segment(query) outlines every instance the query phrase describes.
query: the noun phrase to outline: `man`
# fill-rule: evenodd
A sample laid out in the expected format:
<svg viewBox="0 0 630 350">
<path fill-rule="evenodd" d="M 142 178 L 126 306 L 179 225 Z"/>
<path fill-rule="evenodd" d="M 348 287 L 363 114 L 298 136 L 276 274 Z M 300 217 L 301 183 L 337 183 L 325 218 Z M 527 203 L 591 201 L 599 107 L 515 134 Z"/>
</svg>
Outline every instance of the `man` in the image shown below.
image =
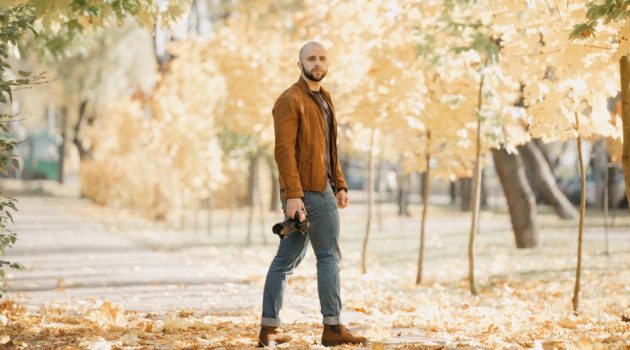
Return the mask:
<svg viewBox="0 0 630 350">
<path fill-rule="evenodd" d="M 276 255 L 269 269 L 264 288 L 262 316 L 258 347 L 289 342 L 292 338 L 281 331 L 279 314 L 288 277 L 304 258 L 310 240 L 316 256 L 319 301 L 324 325 L 322 340 L 324 346 L 365 343 L 366 338 L 353 336 L 339 321 L 341 308 L 339 266 L 341 255 L 339 244 L 339 219 L 337 207 L 345 208 L 349 201 L 346 182 L 337 156 L 335 111 L 329 93 L 319 84 L 326 75 L 329 63 L 325 48 L 320 43 L 310 42 L 300 49 L 298 65 L 301 72 L 299 80 L 283 93 L 277 100 L 273 108 L 275 136 L 275 158 L 278 168 L 283 207 L 286 216 L 292 219 L 297 212 L 301 222 L 308 217 L 310 224 L 307 234 L 293 233 L 281 241 Z"/>
</svg>

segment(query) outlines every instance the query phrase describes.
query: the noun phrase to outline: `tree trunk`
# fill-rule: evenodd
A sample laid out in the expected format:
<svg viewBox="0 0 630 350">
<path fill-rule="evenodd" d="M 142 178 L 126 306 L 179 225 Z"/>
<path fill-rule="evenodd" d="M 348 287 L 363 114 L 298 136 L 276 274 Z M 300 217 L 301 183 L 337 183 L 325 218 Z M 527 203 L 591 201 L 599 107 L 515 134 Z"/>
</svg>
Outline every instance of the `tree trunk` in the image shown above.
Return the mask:
<svg viewBox="0 0 630 350">
<path fill-rule="evenodd" d="M 514 233 L 517 248 L 529 248 L 536 247 L 538 242 L 537 236 L 536 213 L 536 204 L 534 195 L 526 176 L 525 170 L 520 157 L 516 154 L 510 154 L 504 150 L 493 149 L 492 154 L 497 174 L 499 178 L 508 206 L 512 226 Z"/>
<path fill-rule="evenodd" d="M 578 247 L 577 258 L 576 277 L 573 297 L 572 301 L 574 312 L 577 312 L 579 305 L 580 281 L 581 273 L 582 251 L 583 231 L 583 225 L 585 213 L 585 179 L 584 166 L 582 154 L 582 146 L 581 142 L 579 118 L 576 111 L 575 115 L 577 134 L 577 139 L 578 157 L 580 176 L 580 201 L 579 222 Z"/>
<path fill-rule="evenodd" d="M 236 178 L 233 170 L 230 170 L 231 177 L 230 178 L 230 183 L 229 208 L 226 226 L 226 235 L 229 242 L 231 235 L 233 221 L 237 206 L 237 194 L 238 186 Z"/>
<path fill-rule="evenodd" d="M 449 184 L 449 189 L 450 204 L 452 205 L 456 204 L 456 197 L 457 199 L 456 190 L 456 185 L 455 181 L 450 181 Z"/>
<path fill-rule="evenodd" d="M 419 195 L 420 200 L 422 200 L 424 197 L 424 179 L 425 173 L 423 172 L 419 172 L 417 173 L 416 173 L 418 181 L 418 185 Z"/>
<path fill-rule="evenodd" d="M 623 148 L 622 163 L 626 193 L 629 204 L 630 202 L 630 61 L 628 60 L 628 56 L 623 56 L 620 60 L 621 96 L 621 100 L 622 110 L 621 114 L 623 133 Z M 630 205 L 627 206 L 630 213 Z"/>
<path fill-rule="evenodd" d="M 376 203 L 377 223 L 378 230 L 381 231 L 383 230 L 383 216 L 382 211 L 383 191 L 383 162 L 384 164 L 383 155 L 383 138 L 381 138 L 380 146 L 380 150 L 378 162 L 378 177 L 379 181 L 377 187 Z"/>
<path fill-rule="evenodd" d="M 472 178 L 459 178 L 459 193 L 461 200 L 460 207 L 461 205 L 461 211 L 466 212 L 471 211 L 471 198 Z"/>
<path fill-rule="evenodd" d="M 201 203 L 201 199 L 197 198 L 195 198 L 194 202 L 195 204 L 193 210 L 194 210 L 193 217 L 193 231 L 198 231 L 200 227 L 200 223 Z"/>
<path fill-rule="evenodd" d="M 366 258 L 368 241 L 371 229 L 371 225 L 374 200 L 373 196 L 374 184 L 374 147 L 375 131 L 374 127 L 371 131 L 371 136 L 370 141 L 368 163 L 368 187 L 367 191 L 368 201 L 368 206 L 367 221 L 365 235 L 362 248 L 362 253 L 361 266 L 363 274 L 367 273 L 366 264 Z"/>
<path fill-rule="evenodd" d="M 481 173 L 480 184 L 481 188 L 480 189 L 480 208 L 482 208 L 486 209 L 488 206 L 488 193 L 487 182 L 486 180 L 487 178 L 485 174 L 485 169 L 482 169 Z"/>
<path fill-rule="evenodd" d="M 267 232 L 265 220 L 265 209 L 266 207 L 263 202 L 264 198 L 263 198 L 261 186 L 259 184 L 259 177 L 257 177 L 256 182 L 256 195 L 259 208 L 259 217 L 260 231 L 262 238 L 263 244 L 267 246 L 267 236 L 266 232 Z"/>
<path fill-rule="evenodd" d="M 478 150 L 477 158 L 473 180 L 473 192 L 471 200 L 472 201 L 471 205 L 472 213 L 471 223 L 468 248 L 469 268 L 469 285 L 472 296 L 478 294 L 475 281 L 474 272 L 474 239 L 477 233 L 478 223 L 480 195 L 480 188 L 479 184 L 480 178 L 480 155 Z"/>
<path fill-rule="evenodd" d="M 475 151 L 475 160 L 473 176 L 473 186 L 471 204 L 472 214 L 468 248 L 469 270 L 469 285 L 472 296 L 478 294 L 476 287 L 474 273 L 474 239 L 477 233 L 478 227 L 478 221 L 480 201 L 481 179 L 481 118 L 479 114 L 483 103 L 483 89 L 485 77 L 482 71 L 479 85 L 477 107 L 476 115 L 477 123 Z M 485 66 L 487 66 L 488 59 L 486 58 Z"/>
<path fill-rule="evenodd" d="M 554 176 L 548 164 L 539 148 L 533 142 L 529 142 L 524 145 L 519 146 L 518 148 L 526 167 L 526 171 L 530 174 L 533 181 L 533 186 L 542 197 L 545 202 L 553 206 L 557 214 L 564 219 L 573 219 L 577 217 L 577 213 L 574 207 L 558 187 Z"/>
<path fill-rule="evenodd" d="M 550 168 L 551 172 L 554 173 L 556 169 L 560 164 L 561 157 L 556 154 L 558 152 L 552 152 L 551 147 L 553 146 L 548 144 L 544 144 L 541 139 L 535 139 L 531 141 L 533 141 L 541 152 L 547 163 Z M 565 150 L 567 143 L 563 143 L 562 149 Z"/>
<path fill-rule="evenodd" d="M 208 211 L 207 214 L 207 231 L 208 235 L 212 235 L 213 231 L 213 221 L 214 201 L 214 193 L 210 190 L 207 200 Z"/>
<path fill-rule="evenodd" d="M 605 252 L 606 256 L 609 256 L 608 224 L 609 210 L 609 186 L 610 188 L 609 179 L 609 171 L 610 163 L 607 154 L 606 157 L 605 177 L 604 192 L 604 197 L 603 201 L 604 207 L 604 222 L 605 244 Z"/>
<path fill-rule="evenodd" d="M 273 157 L 267 157 L 267 162 L 269 166 L 271 177 L 271 190 L 270 211 L 275 212 L 280 211 L 281 209 L 280 191 L 279 186 L 279 181 L 278 177 L 277 168 Z"/>
<path fill-rule="evenodd" d="M 420 241 L 418 265 L 416 280 L 416 285 L 421 284 L 423 272 L 423 263 L 425 239 L 426 218 L 428 209 L 428 203 L 430 184 L 430 164 L 431 156 L 430 152 L 431 140 L 431 132 L 427 131 L 427 141 L 425 159 L 426 165 L 423 180 L 422 202 L 423 206 L 421 218 L 420 237 Z"/>
<path fill-rule="evenodd" d="M 618 192 L 615 185 L 614 180 L 616 176 L 616 166 L 609 164 L 610 168 L 609 169 L 609 187 L 611 211 L 611 226 L 615 228 L 617 223 L 616 220 L 616 216 L 620 198 L 625 194 L 625 189 L 622 193 L 621 191 Z"/>
<path fill-rule="evenodd" d="M 607 166 L 607 153 L 605 144 L 603 140 L 598 140 L 593 145 L 591 161 L 591 169 L 595 182 L 595 191 L 596 195 L 594 204 L 596 208 L 604 208 L 604 202 L 605 190 Z"/>
<path fill-rule="evenodd" d="M 66 148 L 67 136 L 67 121 L 68 117 L 67 108 L 63 107 L 61 110 L 61 120 L 62 124 L 61 129 L 61 143 L 59 147 L 59 153 L 60 157 L 59 161 L 58 178 L 58 182 L 63 185 L 64 181 L 64 168 Z M 33 148 L 31 145 L 31 151 Z"/>
<path fill-rule="evenodd" d="M 191 10 L 189 16 L 188 25 L 189 31 L 197 35 L 195 36 L 202 36 L 208 32 L 212 31 L 212 23 L 210 19 L 210 15 L 208 13 L 208 1 L 204 0 L 194 0 L 190 7 Z"/>
<path fill-rule="evenodd" d="M 409 207 L 409 189 L 410 185 L 409 180 L 409 175 L 404 173 L 402 168 L 399 168 L 398 171 L 398 215 L 401 216 L 410 216 Z"/>
<path fill-rule="evenodd" d="M 167 70 L 167 66 L 171 59 L 171 57 L 166 48 L 167 44 L 170 40 L 170 30 L 167 28 L 163 28 L 162 22 L 160 17 L 158 17 L 154 27 L 153 44 L 154 48 L 154 52 L 159 71 L 163 73 Z"/>
<path fill-rule="evenodd" d="M 79 153 L 80 160 L 82 161 L 91 157 L 91 152 L 85 148 L 79 136 L 86 114 L 86 110 L 88 101 L 84 100 L 80 103 L 79 110 L 79 116 L 78 120 L 73 129 L 74 130 L 73 141 Z"/>
<path fill-rule="evenodd" d="M 248 187 L 248 207 L 249 205 L 247 224 L 247 232 L 246 243 L 250 245 L 252 236 L 254 215 L 256 201 L 255 201 L 258 178 L 257 169 L 258 171 L 258 152 L 250 158 L 249 172 Z"/>
</svg>

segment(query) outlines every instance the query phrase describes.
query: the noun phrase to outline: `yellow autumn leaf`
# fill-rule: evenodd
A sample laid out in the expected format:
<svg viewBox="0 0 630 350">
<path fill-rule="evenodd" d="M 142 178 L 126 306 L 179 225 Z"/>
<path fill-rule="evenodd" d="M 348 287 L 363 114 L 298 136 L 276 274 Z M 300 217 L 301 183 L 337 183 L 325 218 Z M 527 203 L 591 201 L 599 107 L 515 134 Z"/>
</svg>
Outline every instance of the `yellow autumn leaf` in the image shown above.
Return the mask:
<svg viewBox="0 0 630 350">
<path fill-rule="evenodd" d="M 0 344 L 4 345 L 9 343 L 11 341 L 11 337 L 9 336 L 2 336 L 4 337 L 0 338 Z"/>
<path fill-rule="evenodd" d="M 557 322 L 561 327 L 569 329 L 577 329 L 577 324 L 575 320 L 568 317 L 566 317 L 561 319 Z"/>
<path fill-rule="evenodd" d="M 173 331 L 182 330 L 188 328 L 188 325 L 187 325 L 185 320 L 173 314 L 169 314 L 165 319 L 161 328 L 166 330 L 169 331 Z"/>
<path fill-rule="evenodd" d="M 588 339 L 582 338 L 576 342 L 575 346 L 577 350 L 593 350 L 593 342 Z"/>
<path fill-rule="evenodd" d="M 92 321 L 97 323 L 100 327 L 123 327 L 127 325 L 128 321 L 121 306 L 119 305 L 113 305 L 108 301 L 104 301 L 100 309 L 89 312 L 86 318 Z"/>
</svg>

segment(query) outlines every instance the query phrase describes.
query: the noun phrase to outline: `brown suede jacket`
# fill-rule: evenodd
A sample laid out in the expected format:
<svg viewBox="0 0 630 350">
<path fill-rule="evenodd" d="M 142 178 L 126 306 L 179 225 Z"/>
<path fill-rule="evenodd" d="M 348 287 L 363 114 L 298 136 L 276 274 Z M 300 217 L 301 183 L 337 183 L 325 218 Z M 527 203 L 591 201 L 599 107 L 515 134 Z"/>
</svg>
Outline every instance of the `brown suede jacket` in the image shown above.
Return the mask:
<svg viewBox="0 0 630 350">
<path fill-rule="evenodd" d="M 306 81 L 302 77 L 281 95 L 276 101 L 272 112 L 274 121 L 275 137 L 275 158 L 279 171 L 280 190 L 283 197 L 287 199 L 304 197 L 303 191 L 323 192 L 326 188 L 327 179 L 326 150 L 326 131 L 325 118 L 319 104 L 311 95 Z M 333 121 L 331 149 L 335 192 L 343 189 L 347 191 L 347 185 L 338 159 L 336 143 L 337 137 L 335 113 L 330 94 L 321 87 L 320 91 L 331 108 Z"/>
</svg>

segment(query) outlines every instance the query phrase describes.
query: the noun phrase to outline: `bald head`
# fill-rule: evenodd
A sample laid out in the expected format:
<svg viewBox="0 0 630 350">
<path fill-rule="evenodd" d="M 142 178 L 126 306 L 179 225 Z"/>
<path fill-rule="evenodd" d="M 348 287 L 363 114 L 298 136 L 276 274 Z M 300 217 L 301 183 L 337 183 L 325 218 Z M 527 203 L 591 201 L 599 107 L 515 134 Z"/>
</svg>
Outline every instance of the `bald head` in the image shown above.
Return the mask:
<svg viewBox="0 0 630 350">
<path fill-rule="evenodd" d="M 318 42 L 309 42 L 302 47 L 299 52 L 299 61 L 302 62 L 307 57 L 309 53 L 312 53 L 312 51 L 323 51 L 325 54 L 325 47 L 321 44 Z"/>
<path fill-rule="evenodd" d="M 298 67 L 302 70 L 302 75 L 312 83 L 318 83 L 326 76 L 328 68 L 328 60 L 326 50 L 320 43 L 314 42 L 309 42 L 302 47 L 299 54 Z M 314 86 L 312 88 L 318 89 L 318 87 Z"/>
</svg>

